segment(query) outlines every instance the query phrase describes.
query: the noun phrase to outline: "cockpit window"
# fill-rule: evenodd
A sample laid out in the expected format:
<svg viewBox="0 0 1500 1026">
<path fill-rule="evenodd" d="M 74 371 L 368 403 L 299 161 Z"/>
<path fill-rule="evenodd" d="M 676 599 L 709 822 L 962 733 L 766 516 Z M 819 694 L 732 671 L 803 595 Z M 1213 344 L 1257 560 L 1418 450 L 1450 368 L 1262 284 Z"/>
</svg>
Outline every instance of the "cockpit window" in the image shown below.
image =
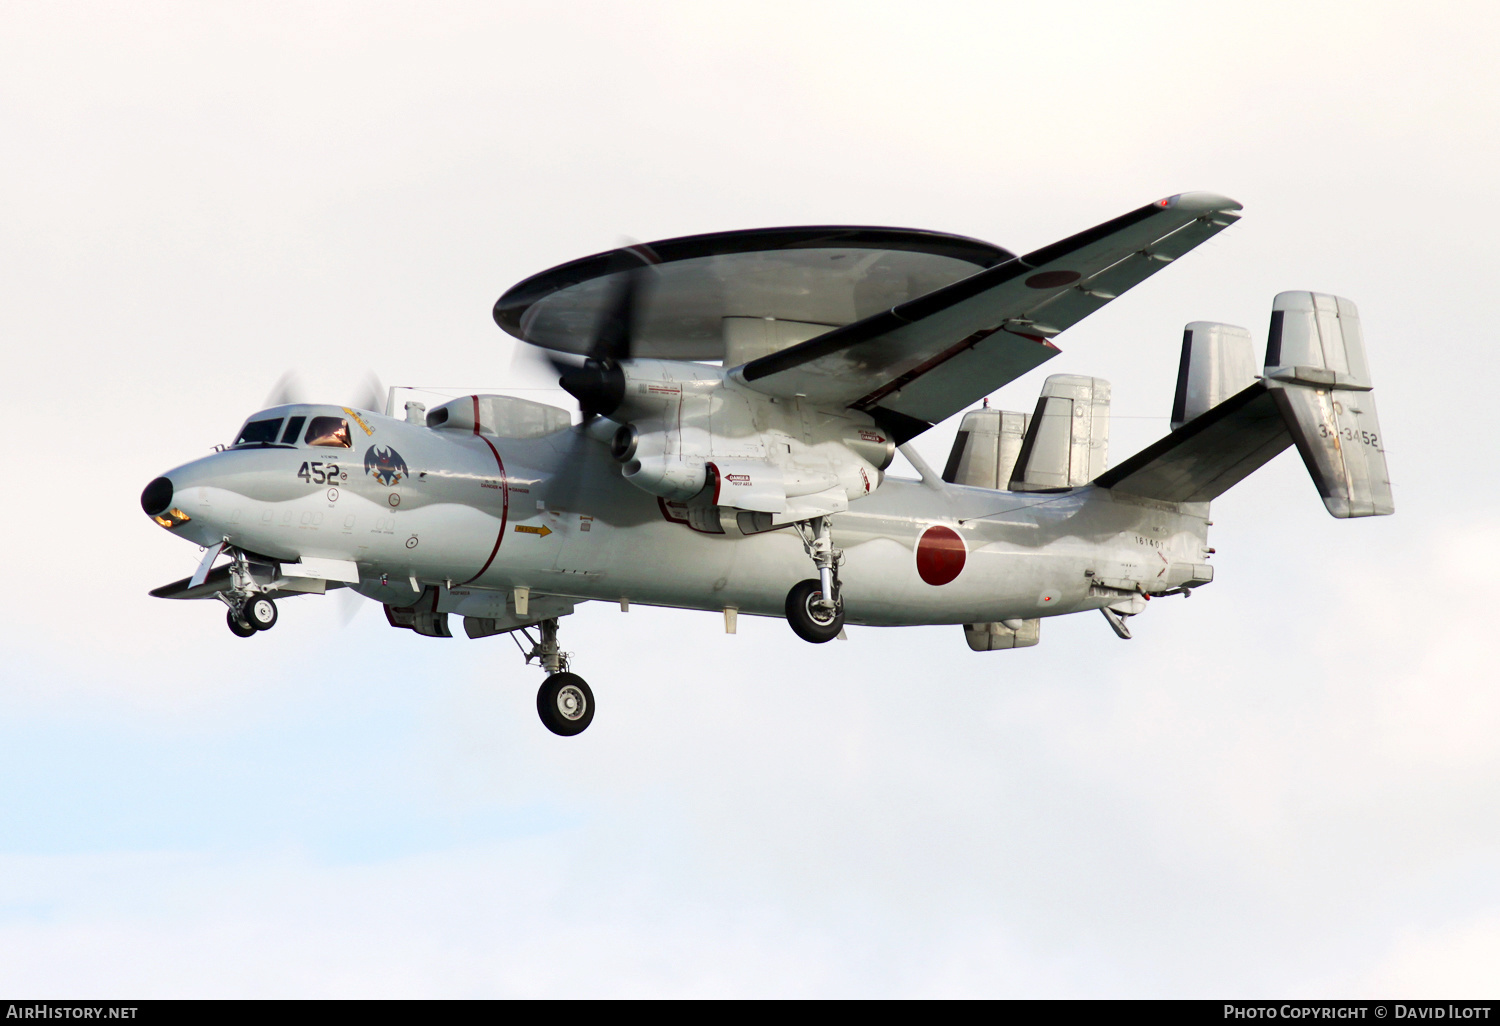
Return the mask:
<svg viewBox="0 0 1500 1026">
<path fill-rule="evenodd" d="M 282 418 L 247 421 L 234 445 L 241 446 L 275 443 L 282 423 Z"/>
<path fill-rule="evenodd" d="M 306 418 L 302 416 L 296 416 L 289 418 L 285 431 L 283 432 L 281 440 L 283 444 L 295 445 Z"/>
<path fill-rule="evenodd" d="M 347 448 L 351 446 L 350 435 L 347 421 L 338 417 L 313 417 L 305 438 L 306 444 L 314 446 L 339 447 Z"/>
</svg>

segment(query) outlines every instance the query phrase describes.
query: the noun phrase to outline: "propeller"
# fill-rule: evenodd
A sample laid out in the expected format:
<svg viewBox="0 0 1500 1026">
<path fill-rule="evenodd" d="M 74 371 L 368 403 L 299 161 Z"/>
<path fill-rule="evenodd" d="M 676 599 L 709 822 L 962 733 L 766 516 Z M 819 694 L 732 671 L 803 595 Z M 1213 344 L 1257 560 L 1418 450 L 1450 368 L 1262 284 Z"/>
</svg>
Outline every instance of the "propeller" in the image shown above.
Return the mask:
<svg viewBox="0 0 1500 1026">
<path fill-rule="evenodd" d="M 348 628 L 355 618 L 368 603 L 364 597 L 350 588 L 337 588 L 337 609 L 341 628 Z"/>
<path fill-rule="evenodd" d="M 555 369 L 560 373 L 559 384 L 578 401 L 586 424 L 599 416 L 607 416 L 616 410 L 624 399 L 625 375 L 621 365 L 631 359 L 637 318 L 642 296 L 651 274 L 651 266 L 661 261 L 648 246 L 641 244 L 622 249 L 641 262 L 617 277 L 611 285 L 586 361 L 581 366 L 550 356 Z"/>
<path fill-rule="evenodd" d="M 299 374 L 295 369 L 287 369 L 277 380 L 263 401 L 262 408 L 305 403 L 309 402 L 307 391 Z M 388 392 L 381 380 L 373 371 L 366 371 L 355 391 L 355 396 L 349 405 L 353 408 L 383 414 L 386 408 Z"/>
<path fill-rule="evenodd" d="M 287 369 L 277 380 L 263 401 L 262 409 L 306 402 L 306 393 L 300 378 L 295 370 Z"/>
<path fill-rule="evenodd" d="M 388 392 L 380 379 L 373 371 L 367 370 L 361 380 L 354 399 L 350 405 L 354 408 L 380 414 L 386 413 Z"/>
</svg>

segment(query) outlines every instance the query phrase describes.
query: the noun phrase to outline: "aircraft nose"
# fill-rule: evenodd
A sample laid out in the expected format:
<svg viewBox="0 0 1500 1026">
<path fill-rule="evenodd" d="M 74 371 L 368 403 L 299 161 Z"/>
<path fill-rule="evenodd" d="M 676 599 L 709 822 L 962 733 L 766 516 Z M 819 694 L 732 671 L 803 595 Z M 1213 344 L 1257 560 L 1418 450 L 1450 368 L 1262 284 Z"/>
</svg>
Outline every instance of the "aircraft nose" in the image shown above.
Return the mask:
<svg viewBox="0 0 1500 1026">
<path fill-rule="evenodd" d="M 143 491 L 141 497 L 141 505 L 145 513 L 149 516 L 155 517 L 166 511 L 171 505 L 174 494 L 174 485 L 167 477 L 158 477 L 149 483 Z"/>
</svg>

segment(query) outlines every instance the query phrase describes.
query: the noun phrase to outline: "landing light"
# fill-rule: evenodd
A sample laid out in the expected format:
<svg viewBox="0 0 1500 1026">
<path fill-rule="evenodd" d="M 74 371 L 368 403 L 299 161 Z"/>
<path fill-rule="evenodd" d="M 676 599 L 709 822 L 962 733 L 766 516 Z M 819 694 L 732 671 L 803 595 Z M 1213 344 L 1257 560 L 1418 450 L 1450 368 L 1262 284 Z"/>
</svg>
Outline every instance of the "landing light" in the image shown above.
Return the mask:
<svg viewBox="0 0 1500 1026">
<path fill-rule="evenodd" d="M 173 507 L 164 515 L 155 515 L 152 519 L 160 525 L 170 530 L 192 519 L 179 508 Z"/>
</svg>

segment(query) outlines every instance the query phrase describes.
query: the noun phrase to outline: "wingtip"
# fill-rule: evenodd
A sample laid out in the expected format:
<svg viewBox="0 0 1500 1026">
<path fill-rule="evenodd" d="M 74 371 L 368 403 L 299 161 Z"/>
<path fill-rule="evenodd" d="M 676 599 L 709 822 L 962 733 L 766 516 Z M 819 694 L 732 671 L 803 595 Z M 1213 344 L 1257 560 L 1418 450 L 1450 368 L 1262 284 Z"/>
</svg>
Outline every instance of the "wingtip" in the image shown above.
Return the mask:
<svg viewBox="0 0 1500 1026">
<path fill-rule="evenodd" d="M 1209 192 L 1198 191 L 1179 194 L 1158 201 L 1158 206 L 1191 212 L 1204 213 L 1215 211 L 1237 211 L 1243 209 L 1240 203 L 1226 196 Z"/>
</svg>

